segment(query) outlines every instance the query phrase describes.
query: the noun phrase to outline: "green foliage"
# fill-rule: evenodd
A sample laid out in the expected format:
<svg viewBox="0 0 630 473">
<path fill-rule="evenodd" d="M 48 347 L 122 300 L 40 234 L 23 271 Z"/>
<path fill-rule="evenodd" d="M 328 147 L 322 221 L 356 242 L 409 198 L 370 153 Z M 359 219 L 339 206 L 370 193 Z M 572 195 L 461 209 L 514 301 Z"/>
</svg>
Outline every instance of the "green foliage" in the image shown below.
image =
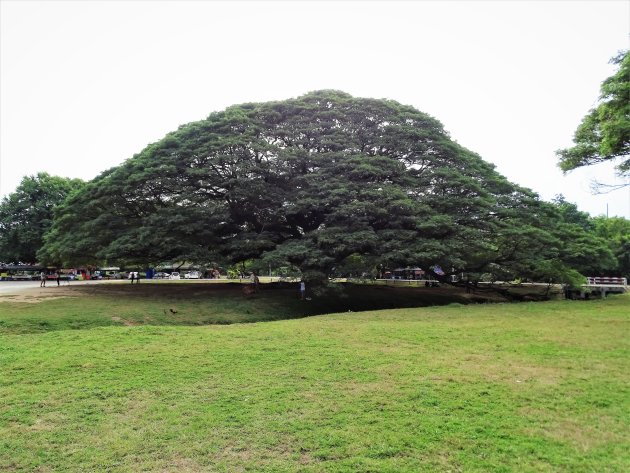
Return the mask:
<svg viewBox="0 0 630 473">
<path fill-rule="evenodd" d="M 352 272 L 371 272 L 376 268 L 414 264 L 426 268 L 438 263 L 447 270 L 472 274 L 495 273 L 534 279 L 548 263 L 562 259 L 564 239 L 555 229 L 554 210 L 530 191 L 510 183 L 479 156 L 453 142 L 438 121 L 417 110 L 392 101 L 356 98 L 339 91 L 318 91 L 287 101 L 237 105 L 211 115 L 205 120 L 184 125 L 121 165 L 100 175 L 60 210 L 41 254 L 61 261 L 78 262 L 121 259 L 141 264 L 172 260 L 225 262 L 226 266 L 242 261 L 260 260 L 263 267 L 295 266 L 310 283 L 324 284 L 334 268 L 343 268 L 356 254 L 362 257 L 353 263 Z"/>
<path fill-rule="evenodd" d="M 583 212 L 579 210 L 576 204 L 566 201 L 565 197 L 561 194 L 552 199 L 552 203 L 556 208 L 560 215 L 559 216 L 563 223 L 580 226 L 584 230 L 588 232 L 592 231 L 595 226 L 590 215 L 586 212 Z"/>
<path fill-rule="evenodd" d="M 376 268 L 377 260 L 374 258 L 369 258 L 357 253 L 355 253 L 348 256 L 343 260 L 334 268 L 333 275 L 337 277 L 349 277 L 360 278 L 365 276 L 370 277 L 376 276 Z M 366 270 L 371 267 L 373 271 L 368 271 Z"/>
<path fill-rule="evenodd" d="M 614 217 L 610 218 L 603 216 L 593 218 L 586 213 L 578 210 L 575 204 L 567 202 L 562 195 L 558 195 L 553 201 L 553 205 L 559 213 L 559 219 L 555 228 L 558 238 L 563 239 L 564 243 L 560 252 L 560 257 L 564 263 L 582 274 L 590 276 L 610 276 L 615 275 L 630 278 L 630 221 L 622 217 Z"/>
<path fill-rule="evenodd" d="M 623 177 L 630 177 L 630 109 L 630 51 L 624 51 L 610 61 L 619 66 L 617 72 L 603 82 L 601 87 L 600 104 L 586 115 L 575 133 L 574 140 L 575 146 L 557 151 L 560 168 L 566 172 L 581 167 L 607 161 L 620 161 L 617 167 L 618 174 Z"/>
<path fill-rule="evenodd" d="M 620 217 L 607 217 L 601 216 L 593 219 L 595 227 L 595 234 L 606 241 L 612 252 L 615 256 L 617 263 L 615 271 L 618 276 L 627 278 L 630 281 L 630 220 Z"/>
<path fill-rule="evenodd" d="M 554 266 L 548 268 L 548 272 L 553 280 L 566 283 L 575 287 L 585 283 L 582 275 L 591 276 L 597 276 L 610 275 L 618 267 L 618 261 L 607 240 L 595 231 L 596 225 L 595 221 L 589 214 L 579 211 L 576 205 L 565 200 L 564 196 L 558 194 L 552 203 L 555 213 L 554 222 L 549 224 L 550 231 L 558 239 L 558 260 Z M 558 274 L 552 276 L 554 272 L 558 273 L 558 267 L 563 277 Z"/>
<path fill-rule="evenodd" d="M 13 263 L 35 263 L 37 259 L 36 254 L 43 244 L 44 234 L 48 231 L 52 224 L 54 208 L 63 202 L 67 196 L 81 188 L 84 183 L 78 179 L 71 179 L 53 176 L 43 172 L 36 175 L 24 177 L 15 191 L 4 198 L 0 204 L 0 262 Z"/>
</svg>

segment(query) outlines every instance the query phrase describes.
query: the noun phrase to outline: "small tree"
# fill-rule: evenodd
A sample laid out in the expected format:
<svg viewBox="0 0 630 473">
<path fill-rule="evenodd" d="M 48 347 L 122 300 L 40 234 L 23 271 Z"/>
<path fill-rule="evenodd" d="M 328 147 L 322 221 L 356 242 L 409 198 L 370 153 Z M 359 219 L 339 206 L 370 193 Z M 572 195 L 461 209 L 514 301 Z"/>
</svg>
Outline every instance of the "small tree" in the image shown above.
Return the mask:
<svg viewBox="0 0 630 473">
<path fill-rule="evenodd" d="M 36 175 L 24 177 L 15 191 L 4 198 L 0 205 L 0 261 L 11 262 L 35 263 L 37 259 L 37 252 L 43 244 L 44 235 L 52 225 L 54 208 L 62 203 L 67 196 L 81 188 L 85 184 L 79 179 L 71 179 L 53 176 L 43 172 Z"/>
</svg>

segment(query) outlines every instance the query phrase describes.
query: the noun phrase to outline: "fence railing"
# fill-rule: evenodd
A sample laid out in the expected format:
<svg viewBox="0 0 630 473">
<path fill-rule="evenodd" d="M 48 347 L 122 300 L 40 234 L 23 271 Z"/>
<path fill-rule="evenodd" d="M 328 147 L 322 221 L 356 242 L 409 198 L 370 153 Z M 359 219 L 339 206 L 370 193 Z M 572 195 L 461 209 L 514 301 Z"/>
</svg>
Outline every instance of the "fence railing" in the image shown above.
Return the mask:
<svg viewBox="0 0 630 473">
<path fill-rule="evenodd" d="M 627 279 L 619 277 L 587 277 L 588 285 L 612 285 L 627 286 Z"/>
</svg>

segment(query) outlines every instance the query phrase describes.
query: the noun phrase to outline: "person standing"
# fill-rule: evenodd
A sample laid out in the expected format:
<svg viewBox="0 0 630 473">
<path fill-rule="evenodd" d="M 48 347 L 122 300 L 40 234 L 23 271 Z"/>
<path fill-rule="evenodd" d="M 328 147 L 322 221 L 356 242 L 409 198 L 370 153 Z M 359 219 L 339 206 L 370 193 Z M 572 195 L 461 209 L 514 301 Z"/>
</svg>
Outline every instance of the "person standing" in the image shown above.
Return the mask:
<svg viewBox="0 0 630 473">
<path fill-rule="evenodd" d="M 59 271 L 56 271 L 55 275 L 56 281 L 58 286 L 60 286 L 60 281 L 61 277 L 59 276 L 61 276 Z"/>
<path fill-rule="evenodd" d="M 255 273 L 256 272 L 251 272 L 249 277 L 252 290 L 253 293 L 256 293 L 258 289 L 258 282 L 259 282 L 258 278 Z"/>
<path fill-rule="evenodd" d="M 40 287 L 45 287 L 46 281 L 46 273 L 43 271 L 41 271 L 40 276 Z"/>
<path fill-rule="evenodd" d="M 301 300 L 304 300 L 305 298 L 305 294 L 306 290 L 305 283 L 306 282 L 302 281 L 300 283 L 300 296 Z"/>
<path fill-rule="evenodd" d="M 133 286 L 135 277 L 135 272 L 131 271 L 129 275 L 129 278 L 131 279 L 131 283 Z"/>
</svg>

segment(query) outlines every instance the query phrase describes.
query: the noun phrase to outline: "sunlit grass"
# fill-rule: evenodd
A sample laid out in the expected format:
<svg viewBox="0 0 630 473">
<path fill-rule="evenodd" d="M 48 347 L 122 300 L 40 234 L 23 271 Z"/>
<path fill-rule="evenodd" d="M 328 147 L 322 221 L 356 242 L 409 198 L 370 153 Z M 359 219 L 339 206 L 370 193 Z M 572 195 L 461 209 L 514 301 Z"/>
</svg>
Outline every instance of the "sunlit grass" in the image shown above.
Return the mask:
<svg viewBox="0 0 630 473">
<path fill-rule="evenodd" d="M 211 326 L 105 326 L 69 331 L 68 319 L 59 318 L 54 331 L 21 334 L 5 328 L 0 344 L 0 471 L 209 471 L 400 472 L 437 471 L 627 471 L 630 467 L 630 374 L 630 299 L 629 295 L 587 302 L 570 301 L 437 307 L 336 314 L 283 321 Z M 160 302 L 141 298 L 109 302 L 124 320 L 133 320 Z M 31 313 L 32 325 L 54 316 L 53 301 L 41 315 Z M 65 301 L 87 312 L 92 300 L 84 298 Z M 0 322 L 8 319 L 6 312 L 0 312 Z"/>
</svg>

